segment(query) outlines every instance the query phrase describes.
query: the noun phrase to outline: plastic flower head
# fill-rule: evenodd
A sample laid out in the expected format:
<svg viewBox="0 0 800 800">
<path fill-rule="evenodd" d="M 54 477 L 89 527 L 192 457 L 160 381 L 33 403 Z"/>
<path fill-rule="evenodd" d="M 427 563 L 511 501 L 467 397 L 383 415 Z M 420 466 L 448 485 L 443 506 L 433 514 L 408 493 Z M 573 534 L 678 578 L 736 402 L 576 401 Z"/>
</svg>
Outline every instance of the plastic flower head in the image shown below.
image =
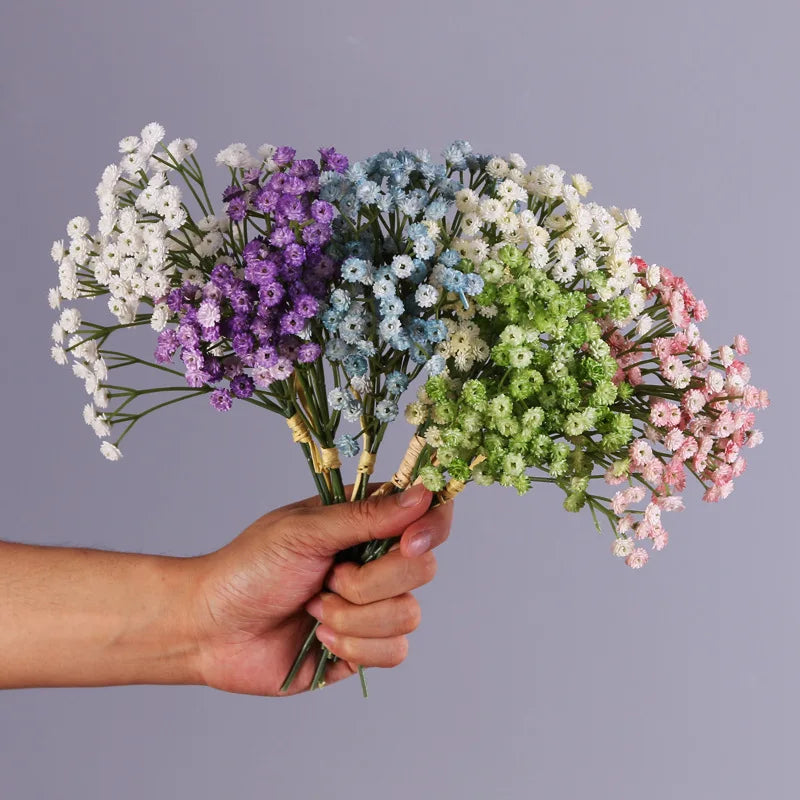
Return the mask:
<svg viewBox="0 0 800 800">
<path fill-rule="evenodd" d="M 750 371 L 737 357 L 749 347 L 741 336 L 715 356 L 696 328 L 707 312 L 682 279 L 631 256 L 630 231 L 640 223 L 638 214 L 581 202 L 589 183 L 580 175 L 573 186 L 564 183 L 564 172 L 553 165 L 531 169 L 494 157 L 486 163 L 481 191 L 461 190 L 455 198 L 461 215 L 451 246 L 461 254 L 460 276 L 480 275 L 485 287 L 467 308 L 450 296 L 440 304 L 440 318 L 448 332 L 433 349 L 445 361 L 446 371 L 429 379 L 406 415 L 437 454 L 420 474 L 432 490 L 438 488 L 447 474 L 459 480 L 478 455 L 485 459 L 467 474 L 479 484 L 501 483 L 525 494 L 534 479 L 554 482 L 566 492 L 565 509 L 575 512 L 588 505 L 594 517 L 606 516 L 618 538 L 650 539 L 655 550 L 665 547 L 668 537 L 661 523 L 661 511 L 681 509 L 687 467 L 699 477 L 706 488 L 704 499 L 714 501 L 729 495 L 733 478 L 745 469 L 740 448 L 760 442 L 751 409 L 767 405 L 766 393 L 748 385 Z M 608 502 L 590 491 L 590 479 L 600 477 L 612 484 L 629 484 Z M 614 551 L 635 568 L 646 563 L 646 551 L 619 544 Z M 648 495 L 651 500 L 642 512 L 629 509 Z"/>
<path fill-rule="evenodd" d="M 168 363 L 176 352 L 184 364 L 189 385 L 228 383 L 232 396 L 244 398 L 292 375 L 296 364 L 312 363 L 321 357 L 321 346 L 311 335 L 313 323 L 339 265 L 326 251 L 330 241 L 334 207 L 319 198 L 319 167 L 315 161 L 296 159 L 292 147 L 273 148 L 265 164 L 257 166 L 243 156 L 240 146 L 232 146 L 217 158 L 248 168 L 232 169 L 233 181 L 223 194 L 228 219 L 227 232 L 232 242 L 247 241 L 242 247 L 233 247 L 233 258 L 219 260 L 208 272 L 192 276 L 170 292 L 167 303 L 178 322 L 177 329 L 163 331 L 156 354 L 157 361 Z M 323 166 L 332 161 L 345 166 L 332 148 L 323 157 Z M 261 232 L 246 241 L 243 236 L 249 226 Z M 215 407 L 225 411 L 230 403 L 212 401 Z"/>
<path fill-rule="evenodd" d="M 455 194 L 463 187 L 456 174 L 468 168 L 479 169 L 482 161 L 463 140 L 446 149 L 444 163 L 434 162 L 426 151 L 383 152 L 351 165 L 346 172 L 322 172 L 320 196 L 335 205 L 341 214 L 335 219 L 331 252 L 342 260 L 341 280 L 327 299 L 321 319 L 329 337 L 325 355 L 335 365 L 339 364 L 359 400 L 370 407 L 367 423 L 386 424 L 397 415 L 396 402 L 387 402 L 403 392 L 411 379 L 434 357 L 436 345 L 446 338 L 448 330 L 437 314 L 448 297 L 456 297 L 465 305 L 483 290 L 483 280 L 478 274 L 463 275 L 461 257 L 451 246 Z"/>
</svg>

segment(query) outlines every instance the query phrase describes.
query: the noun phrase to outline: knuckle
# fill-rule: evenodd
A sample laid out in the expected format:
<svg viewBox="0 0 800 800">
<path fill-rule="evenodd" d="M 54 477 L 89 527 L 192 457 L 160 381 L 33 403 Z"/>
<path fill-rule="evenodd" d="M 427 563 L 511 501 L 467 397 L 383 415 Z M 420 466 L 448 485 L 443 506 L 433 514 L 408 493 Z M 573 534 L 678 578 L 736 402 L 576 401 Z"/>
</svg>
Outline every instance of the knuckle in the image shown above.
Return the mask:
<svg viewBox="0 0 800 800">
<path fill-rule="evenodd" d="M 349 504 L 349 514 L 355 527 L 365 531 L 369 534 L 370 539 L 375 538 L 375 532 L 377 529 L 380 516 L 380 511 L 378 505 L 373 501 L 366 500 Z"/>
</svg>

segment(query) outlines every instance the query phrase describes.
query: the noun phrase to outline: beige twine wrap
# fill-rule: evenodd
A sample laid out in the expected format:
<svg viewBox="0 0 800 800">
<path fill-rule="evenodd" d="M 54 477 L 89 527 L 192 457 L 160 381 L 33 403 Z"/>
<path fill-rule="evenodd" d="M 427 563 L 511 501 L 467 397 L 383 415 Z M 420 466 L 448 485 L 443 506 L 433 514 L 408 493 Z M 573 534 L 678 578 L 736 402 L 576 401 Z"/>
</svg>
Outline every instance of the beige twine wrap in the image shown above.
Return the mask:
<svg viewBox="0 0 800 800">
<path fill-rule="evenodd" d="M 446 485 L 444 489 L 437 493 L 440 502 L 444 503 L 455 498 L 465 487 L 467 482 L 455 479 L 451 479 Z M 469 466 L 471 471 L 480 463 L 485 460 L 485 455 L 477 455 L 472 461 Z"/>
<path fill-rule="evenodd" d="M 401 490 L 406 488 L 411 481 L 411 476 L 419 456 L 426 444 L 425 439 L 416 434 L 412 437 L 405 454 L 396 472 L 390 481 L 383 484 L 373 493 L 377 496 L 382 496 L 390 493 L 394 487 Z"/>
<path fill-rule="evenodd" d="M 330 448 L 323 448 L 320 450 L 321 458 L 321 471 L 328 472 L 332 469 L 337 469 L 341 466 L 341 462 L 338 451 L 336 447 Z"/>
<path fill-rule="evenodd" d="M 319 473 L 321 471 L 319 454 L 316 445 L 311 436 L 308 428 L 302 415 L 298 412 L 285 420 L 289 428 L 294 442 L 306 444 L 309 446 L 312 463 L 315 472 Z"/>
</svg>

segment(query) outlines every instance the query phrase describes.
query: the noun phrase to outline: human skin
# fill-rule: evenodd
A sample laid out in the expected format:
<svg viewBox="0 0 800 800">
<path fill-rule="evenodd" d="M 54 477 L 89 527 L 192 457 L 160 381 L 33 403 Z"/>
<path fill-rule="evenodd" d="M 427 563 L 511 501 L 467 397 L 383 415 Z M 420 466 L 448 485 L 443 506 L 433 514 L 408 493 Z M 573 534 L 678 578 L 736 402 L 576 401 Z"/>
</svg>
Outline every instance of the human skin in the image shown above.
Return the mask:
<svg viewBox="0 0 800 800">
<path fill-rule="evenodd" d="M 150 684 L 200 684 L 231 692 L 278 696 L 294 694 L 308 689 L 316 664 L 308 657 L 286 693 L 279 689 L 314 622 L 310 614 L 322 621 L 316 634 L 340 660 L 327 667 L 326 684 L 351 676 L 359 667 L 391 667 L 403 662 L 408 650 L 407 636 L 420 624 L 420 605 L 410 592 L 433 579 L 437 565 L 432 549 L 448 539 L 454 506 L 451 502 L 430 509 L 431 493 L 418 485 L 396 495 L 325 507 L 313 498 L 279 508 L 258 519 L 230 543 L 208 555 L 180 558 L 73 548 L 41 547 L 0 541 L 0 688 Z M 385 556 L 366 565 L 333 562 L 337 552 L 357 543 L 402 535 L 402 539 Z"/>
</svg>

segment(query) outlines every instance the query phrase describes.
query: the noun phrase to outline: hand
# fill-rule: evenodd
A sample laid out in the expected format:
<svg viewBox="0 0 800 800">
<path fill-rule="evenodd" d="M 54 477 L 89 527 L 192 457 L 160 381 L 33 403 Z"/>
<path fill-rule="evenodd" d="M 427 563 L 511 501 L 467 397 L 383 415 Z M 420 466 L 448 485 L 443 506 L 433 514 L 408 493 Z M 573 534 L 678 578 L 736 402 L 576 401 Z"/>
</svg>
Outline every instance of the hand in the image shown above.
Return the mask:
<svg viewBox="0 0 800 800">
<path fill-rule="evenodd" d="M 193 616 L 198 642 L 197 662 L 200 682 L 226 691 L 264 695 L 293 694 L 308 689 L 316 666 L 314 657 L 307 658 L 287 693 L 279 690 L 314 622 L 310 614 L 322 621 L 316 635 L 340 660 L 327 666 L 326 683 L 332 683 L 353 674 L 359 666 L 393 667 L 407 656 L 407 636 L 420 622 L 420 608 L 410 591 L 432 580 L 436 571 L 436 558 L 430 550 L 448 538 L 453 512 L 453 502 L 429 509 L 432 494 L 419 485 L 393 496 L 323 507 L 316 498 L 285 506 L 260 518 L 229 544 L 214 553 L 194 559 L 198 577 Z M 344 562 L 333 567 L 336 553 L 355 544 L 402 534 L 402 541 L 382 557 L 363 566 Z M 428 534 L 431 540 L 414 539 L 417 534 Z M 422 542 L 423 548 L 416 550 L 414 542 Z"/>
</svg>

